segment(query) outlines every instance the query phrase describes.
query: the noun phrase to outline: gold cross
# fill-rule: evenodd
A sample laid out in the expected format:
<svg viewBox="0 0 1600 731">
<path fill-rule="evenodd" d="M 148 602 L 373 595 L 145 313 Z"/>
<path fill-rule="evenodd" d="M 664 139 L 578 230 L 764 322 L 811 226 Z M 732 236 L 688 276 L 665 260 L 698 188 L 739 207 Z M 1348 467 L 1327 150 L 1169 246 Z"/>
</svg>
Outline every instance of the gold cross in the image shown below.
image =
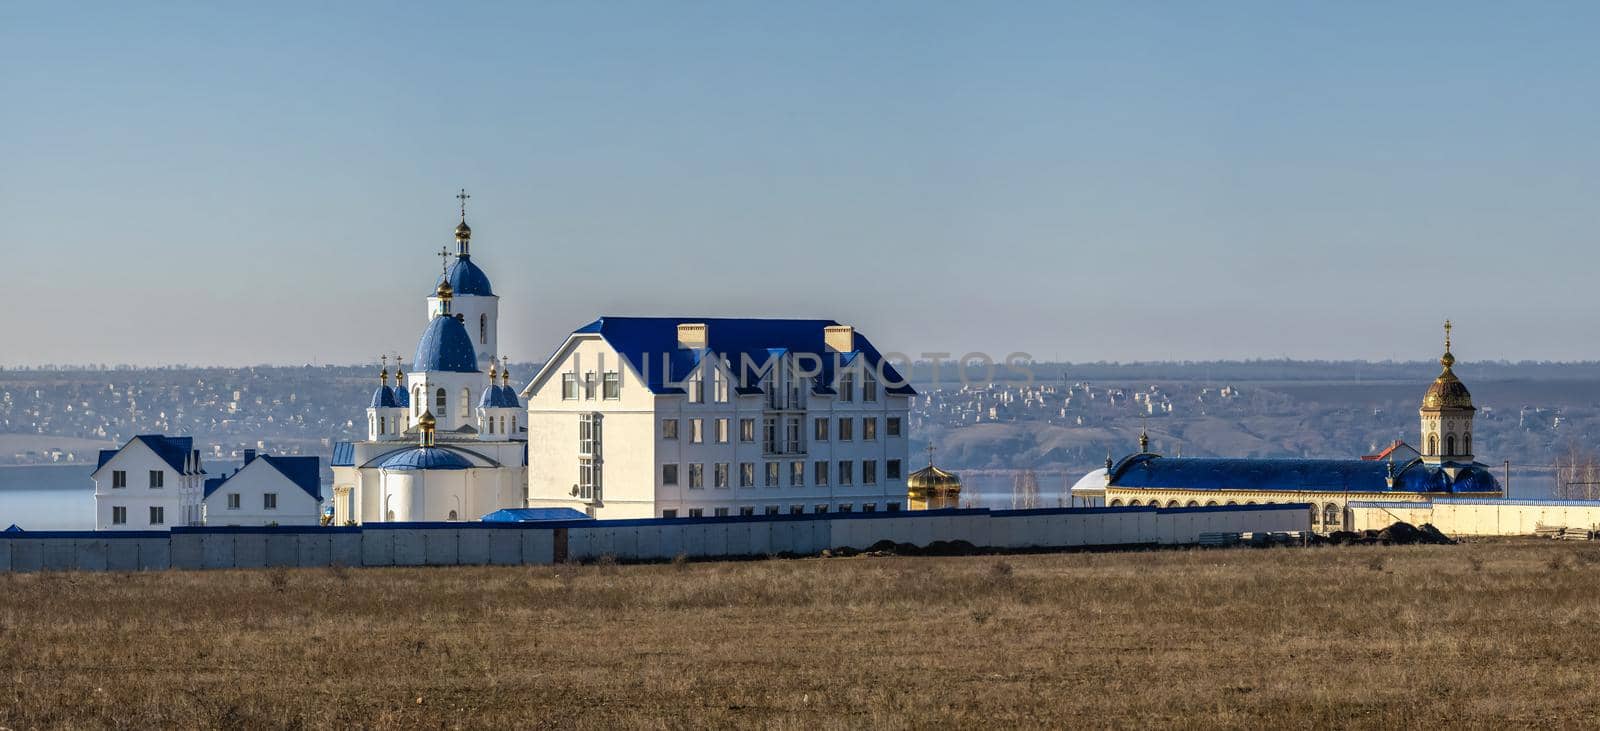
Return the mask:
<svg viewBox="0 0 1600 731">
<path fill-rule="evenodd" d="M 1453 327 L 1452 322 L 1448 319 L 1444 322 L 1445 338 L 1445 348 L 1447 352 L 1451 349 L 1451 331 Z"/>
<path fill-rule="evenodd" d="M 462 188 L 456 197 L 460 202 L 460 213 L 462 221 L 465 222 L 465 208 L 466 202 L 471 196 Z"/>
</svg>

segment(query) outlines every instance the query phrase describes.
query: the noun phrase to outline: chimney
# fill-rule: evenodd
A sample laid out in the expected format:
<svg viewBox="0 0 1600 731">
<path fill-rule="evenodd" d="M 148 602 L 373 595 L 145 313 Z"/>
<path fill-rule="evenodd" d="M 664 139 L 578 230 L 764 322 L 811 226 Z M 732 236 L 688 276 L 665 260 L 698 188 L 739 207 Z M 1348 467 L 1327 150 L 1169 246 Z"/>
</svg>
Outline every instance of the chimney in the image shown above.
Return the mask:
<svg viewBox="0 0 1600 731">
<path fill-rule="evenodd" d="M 246 465 L 250 464 L 257 456 L 257 451 L 254 449 L 245 449 L 243 455 L 243 464 Z"/>
<path fill-rule="evenodd" d="M 855 334 L 852 326 L 844 325 L 832 325 L 824 327 L 824 340 L 827 350 L 833 352 L 852 352 L 856 351 L 855 342 Z"/>
<path fill-rule="evenodd" d="M 708 338 L 707 325 L 703 323 L 678 323 L 677 328 L 677 349 L 702 349 L 707 347 Z"/>
</svg>

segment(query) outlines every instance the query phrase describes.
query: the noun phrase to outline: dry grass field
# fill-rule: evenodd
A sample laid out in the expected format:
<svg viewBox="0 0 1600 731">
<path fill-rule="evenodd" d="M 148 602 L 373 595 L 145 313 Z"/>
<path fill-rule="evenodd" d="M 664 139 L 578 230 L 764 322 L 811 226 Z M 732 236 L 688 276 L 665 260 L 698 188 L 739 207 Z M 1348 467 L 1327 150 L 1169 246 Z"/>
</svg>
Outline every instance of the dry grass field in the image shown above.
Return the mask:
<svg viewBox="0 0 1600 731">
<path fill-rule="evenodd" d="M 1040 726 L 1325 727 L 1554 726 L 1600 719 L 1600 547 L 1514 542 L 1454 546 L 1092 553 L 962 558 L 858 558 L 659 565 L 121 574 L 0 574 L 0 727 L 44 727 L 762 727 L 796 728 Z"/>
</svg>

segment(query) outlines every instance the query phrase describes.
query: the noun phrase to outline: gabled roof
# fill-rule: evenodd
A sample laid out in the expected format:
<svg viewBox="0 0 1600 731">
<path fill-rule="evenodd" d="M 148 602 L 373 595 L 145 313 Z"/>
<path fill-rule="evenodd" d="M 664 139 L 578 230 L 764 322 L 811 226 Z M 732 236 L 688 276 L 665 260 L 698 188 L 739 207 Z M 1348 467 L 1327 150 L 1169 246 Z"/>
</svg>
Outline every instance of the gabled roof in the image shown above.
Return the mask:
<svg viewBox="0 0 1600 731">
<path fill-rule="evenodd" d="M 100 450 L 96 472 L 120 452 L 126 449 L 135 442 L 142 442 L 175 471 L 186 474 L 184 464 L 193 451 L 193 438 L 188 436 L 180 437 L 172 437 L 156 434 L 134 436 L 119 449 Z M 204 474 L 204 470 L 198 470 L 197 474 Z"/>
<path fill-rule="evenodd" d="M 258 455 L 254 461 L 243 466 L 231 474 L 223 477 L 207 479 L 204 483 L 203 498 L 208 498 L 230 480 L 255 462 L 264 462 L 318 501 L 322 500 L 320 489 L 320 458 L 313 456 L 282 457 L 267 455 Z"/>
<path fill-rule="evenodd" d="M 741 384 L 741 371 L 747 362 L 753 369 L 764 365 L 775 355 L 804 354 L 817 357 L 822 369 L 819 392 L 828 393 L 836 369 L 859 361 L 864 368 L 881 368 L 888 394 L 915 395 L 915 390 L 860 332 L 855 335 L 856 352 L 836 353 L 829 351 L 824 342 L 824 328 L 839 324 L 834 320 L 680 317 L 625 317 L 605 316 L 576 330 L 573 335 L 598 335 L 618 352 L 653 394 L 682 394 L 683 388 L 676 386 L 696 370 L 709 354 L 725 356 L 734 375 L 734 387 L 742 394 L 760 392 L 755 386 L 756 373 L 743 373 L 750 380 Z M 678 325 L 687 323 L 705 323 L 707 347 L 698 349 L 678 348 Z M 545 369 L 559 365 L 554 356 L 546 361 Z"/>
<path fill-rule="evenodd" d="M 453 316 L 436 315 L 430 321 L 419 343 L 412 366 L 414 372 L 478 372 L 477 359 L 471 337 L 462 323 Z"/>
<path fill-rule="evenodd" d="M 338 467 L 341 466 L 354 466 L 354 446 L 352 442 L 344 441 L 334 443 L 332 458 L 330 462 L 330 466 Z"/>
</svg>

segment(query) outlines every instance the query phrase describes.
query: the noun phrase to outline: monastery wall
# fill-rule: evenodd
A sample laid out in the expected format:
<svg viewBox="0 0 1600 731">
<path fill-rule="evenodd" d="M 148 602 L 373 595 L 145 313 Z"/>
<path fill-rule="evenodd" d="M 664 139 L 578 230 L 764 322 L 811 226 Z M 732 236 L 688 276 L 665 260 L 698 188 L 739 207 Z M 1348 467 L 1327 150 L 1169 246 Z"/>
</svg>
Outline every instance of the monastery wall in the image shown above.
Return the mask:
<svg viewBox="0 0 1600 731">
<path fill-rule="evenodd" d="M 1429 522 L 1446 534 L 1458 536 L 1531 536 L 1539 526 L 1557 526 L 1593 530 L 1600 526 L 1600 501 L 1439 498 L 1430 503 L 1403 506 L 1391 503 L 1351 502 L 1349 506 L 1354 530 L 1380 530 L 1398 521 L 1419 525 Z"/>
</svg>

